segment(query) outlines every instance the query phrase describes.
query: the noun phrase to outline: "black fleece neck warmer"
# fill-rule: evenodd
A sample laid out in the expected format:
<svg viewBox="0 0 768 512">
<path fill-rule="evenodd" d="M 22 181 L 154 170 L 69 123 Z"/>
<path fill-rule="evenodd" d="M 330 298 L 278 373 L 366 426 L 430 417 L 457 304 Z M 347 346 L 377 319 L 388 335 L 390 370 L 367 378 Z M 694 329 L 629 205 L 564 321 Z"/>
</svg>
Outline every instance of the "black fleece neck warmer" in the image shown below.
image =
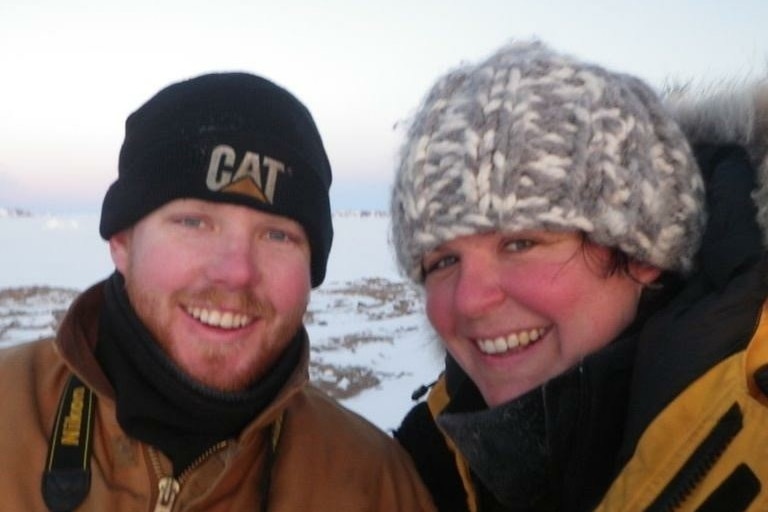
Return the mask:
<svg viewBox="0 0 768 512">
<path fill-rule="evenodd" d="M 511 510 L 554 510 L 545 503 L 550 495 L 549 450 L 546 439 L 546 424 L 544 407 L 540 388 L 495 408 L 464 412 L 444 412 L 436 418 L 439 426 L 450 436 L 469 463 L 474 474 L 499 502 Z"/>
<path fill-rule="evenodd" d="M 128 435 L 157 448 L 172 460 L 175 474 L 179 474 L 209 447 L 222 440 L 233 438 L 274 399 L 298 363 L 305 332 L 301 329 L 267 375 L 242 392 L 223 392 L 202 386 L 188 377 L 166 356 L 136 315 L 128 300 L 122 276 L 117 272 L 105 283 L 105 306 L 100 318 L 99 340 L 94 353 L 115 390 L 118 422 Z"/>
<path fill-rule="evenodd" d="M 485 503 L 489 510 L 532 511 L 554 511 L 589 510 L 594 506 L 615 473 L 615 453 L 621 441 L 621 429 L 625 418 L 627 389 L 631 376 L 631 366 L 636 346 L 636 330 L 634 324 L 622 336 L 607 347 L 583 360 L 581 364 L 522 396 L 493 408 L 488 408 L 471 380 L 465 378 L 453 395 L 449 407 L 437 417 L 437 422 L 467 460 L 475 476 L 491 496 L 484 497 L 498 502 L 497 509 Z"/>
</svg>

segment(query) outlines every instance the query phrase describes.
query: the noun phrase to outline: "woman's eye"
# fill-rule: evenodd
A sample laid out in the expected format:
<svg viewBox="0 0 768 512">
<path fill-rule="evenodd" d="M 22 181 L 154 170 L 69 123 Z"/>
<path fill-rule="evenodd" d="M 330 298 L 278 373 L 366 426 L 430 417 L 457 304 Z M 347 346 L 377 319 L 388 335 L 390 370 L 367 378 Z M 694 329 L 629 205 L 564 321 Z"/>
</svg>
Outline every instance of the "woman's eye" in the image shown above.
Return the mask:
<svg viewBox="0 0 768 512">
<path fill-rule="evenodd" d="M 529 239 L 512 239 L 514 240 L 509 240 L 504 243 L 504 250 L 511 252 L 518 252 L 526 250 L 531 248 L 537 244 L 534 241 Z"/>
<path fill-rule="evenodd" d="M 458 261 L 458 257 L 454 255 L 448 255 L 432 260 L 424 262 L 424 275 L 425 277 L 431 273 L 439 270 L 444 269 L 457 263 Z"/>
</svg>

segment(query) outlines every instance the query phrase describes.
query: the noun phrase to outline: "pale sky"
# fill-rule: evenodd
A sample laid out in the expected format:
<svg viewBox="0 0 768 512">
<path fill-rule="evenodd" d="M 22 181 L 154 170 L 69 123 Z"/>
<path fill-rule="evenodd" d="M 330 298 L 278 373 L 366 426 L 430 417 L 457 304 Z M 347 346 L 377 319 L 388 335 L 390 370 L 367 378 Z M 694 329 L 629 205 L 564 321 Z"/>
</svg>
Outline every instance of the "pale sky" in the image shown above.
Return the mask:
<svg viewBox="0 0 768 512">
<path fill-rule="evenodd" d="M 271 0 L 134 0 L 122 2 L 71 0 L 5 0 L 0 6 L 0 207 L 18 207 L 39 212 L 99 212 L 102 196 L 117 174 L 117 158 L 126 117 L 159 89 L 178 80 L 213 71 L 241 70 L 263 75 L 293 91 L 311 110 L 324 139 L 334 171 L 332 199 L 334 209 L 385 209 L 403 124 L 436 78 L 462 61 L 477 61 L 512 39 L 540 38 L 556 49 L 605 66 L 640 76 L 658 89 L 668 80 L 706 83 L 768 75 L 768 0 L 646 0 L 642 1 L 494 0 Z"/>
</svg>

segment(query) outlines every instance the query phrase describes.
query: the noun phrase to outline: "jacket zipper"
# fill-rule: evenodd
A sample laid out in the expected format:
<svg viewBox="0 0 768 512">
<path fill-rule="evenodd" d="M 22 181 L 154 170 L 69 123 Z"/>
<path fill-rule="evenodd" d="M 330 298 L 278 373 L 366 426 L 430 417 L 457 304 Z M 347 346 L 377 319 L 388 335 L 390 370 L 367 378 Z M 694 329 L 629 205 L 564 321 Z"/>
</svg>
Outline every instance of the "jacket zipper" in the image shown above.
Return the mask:
<svg viewBox="0 0 768 512">
<path fill-rule="evenodd" d="M 158 481 L 158 496 L 153 512 L 172 512 L 175 501 L 181 490 L 181 487 L 193 471 L 215 453 L 225 448 L 230 443 L 226 441 L 221 441 L 208 449 L 183 471 L 177 479 L 172 476 L 164 476 L 159 457 L 155 449 L 151 447 L 148 448 L 151 463 Z M 284 417 L 283 411 L 270 426 L 270 431 L 267 457 L 265 461 L 264 475 L 262 483 L 262 496 L 261 511 L 266 512 L 268 505 L 269 490 L 271 486 L 271 474 L 277 447 L 281 436 Z"/>
<path fill-rule="evenodd" d="M 647 509 L 646 512 L 670 512 L 679 508 L 714 466 L 731 442 L 742 428 L 743 424 L 743 417 L 739 405 L 735 402 L 725 414 L 721 417 L 708 435 L 699 445 L 677 473 Z"/>
<path fill-rule="evenodd" d="M 174 504 L 184 482 L 189 478 L 190 474 L 211 456 L 227 446 L 227 441 L 221 441 L 208 449 L 183 471 L 177 478 L 166 475 L 164 477 L 159 457 L 154 448 L 149 447 L 149 452 L 150 458 L 155 474 L 158 478 L 158 495 L 153 512 L 172 512 Z"/>
</svg>

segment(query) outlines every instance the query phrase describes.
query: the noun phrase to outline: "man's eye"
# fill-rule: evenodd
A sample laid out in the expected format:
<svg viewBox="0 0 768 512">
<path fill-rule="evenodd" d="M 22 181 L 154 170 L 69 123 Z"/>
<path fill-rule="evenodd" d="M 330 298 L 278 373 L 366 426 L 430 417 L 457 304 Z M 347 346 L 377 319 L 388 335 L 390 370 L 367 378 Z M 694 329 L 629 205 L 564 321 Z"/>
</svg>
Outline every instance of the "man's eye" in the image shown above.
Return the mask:
<svg viewBox="0 0 768 512">
<path fill-rule="evenodd" d="M 197 217 L 182 217 L 177 219 L 177 223 L 184 227 L 195 228 L 199 228 L 204 226 L 204 221 Z"/>
<path fill-rule="evenodd" d="M 290 240 L 290 237 L 285 231 L 272 229 L 273 230 L 268 230 L 266 235 L 269 240 L 278 241 L 286 241 Z"/>
</svg>

